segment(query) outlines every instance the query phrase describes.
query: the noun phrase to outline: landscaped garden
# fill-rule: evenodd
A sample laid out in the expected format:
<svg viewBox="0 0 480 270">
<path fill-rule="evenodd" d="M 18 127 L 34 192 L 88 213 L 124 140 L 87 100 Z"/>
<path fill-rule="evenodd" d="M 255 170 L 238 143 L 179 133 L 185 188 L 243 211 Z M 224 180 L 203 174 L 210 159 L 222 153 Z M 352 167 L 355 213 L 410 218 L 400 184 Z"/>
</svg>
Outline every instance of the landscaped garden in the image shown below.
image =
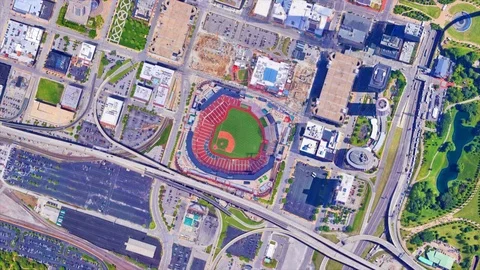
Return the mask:
<svg viewBox="0 0 480 270">
<path fill-rule="evenodd" d="M 437 241 L 443 242 L 459 250 L 461 257 L 461 263 L 459 264 L 455 263 L 453 269 L 470 269 L 472 257 L 480 255 L 480 230 L 473 225 L 466 222 L 451 222 L 436 226 L 412 236 L 407 243 L 407 248 L 413 252 L 417 247 L 421 246 L 425 243 L 429 243 L 436 240 Z"/>
<path fill-rule="evenodd" d="M 455 29 L 455 27 L 450 27 L 447 31 L 448 35 L 454 39 L 460 41 L 464 41 L 474 43 L 480 46 L 480 17 L 471 17 L 472 23 L 469 29 L 464 32 L 460 32 Z M 473 5 L 466 3 L 459 3 L 452 6 L 448 11 L 452 16 L 459 13 L 463 11 L 467 13 L 471 13 L 479 11 L 479 9 Z"/>
<path fill-rule="evenodd" d="M 66 20 L 65 17 L 67 10 L 68 6 L 67 4 L 63 6 L 62 6 L 60 10 L 59 15 L 56 22 L 57 25 L 63 26 L 84 34 L 86 34 L 91 38 L 95 38 L 97 35 L 96 29 L 100 28 L 103 24 L 104 20 L 103 19 L 100 15 L 96 17 L 90 17 L 87 23 L 87 26 L 83 25 L 70 21 Z"/>
<path fill-rule="evenodd" d="M 371 122 L 370 121 L 367 117 L 363 116 L 358 116 L 351 136 L 351 144 L 357 146 L 362 146 L 366 145 L 369 140 L 371 134 L 372 128 Z"/>
<path fill-rule="evenodd" d="M 41 78 L 39 82 L 37 91 L 36 95 L 36 99 L 37 99 L 50 104 L 55 105 L 59 103 L 61 99 L 64 88 L 64 85 L 60 83 L 46 79 L 47 78 Z"/>
</svg>

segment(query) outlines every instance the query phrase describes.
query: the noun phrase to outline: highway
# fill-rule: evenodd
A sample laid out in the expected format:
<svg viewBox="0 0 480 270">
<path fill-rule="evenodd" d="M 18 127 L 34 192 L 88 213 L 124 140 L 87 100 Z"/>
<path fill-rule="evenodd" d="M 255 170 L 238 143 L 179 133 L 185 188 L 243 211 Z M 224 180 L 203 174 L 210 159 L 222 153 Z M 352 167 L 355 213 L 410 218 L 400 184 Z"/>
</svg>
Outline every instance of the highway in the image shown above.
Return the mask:
<svg viewBox="0 0 480 270">
<path fill-rule="evenodd" d="M 55 147 L 66 149 L 109 161 L 138 172 L 145 174 L 149 173 L 158 177 L 163 177 L 190 187 L 231 203 L 243 209 L 259 216 L 268 221 L 282 226 L 298 239 L 301 239 L 312 247 L 329 257 L 339 259 L 339 255 L 345 263 L 359 269 L 376 269 L 374 265 L 348 251 L 343 248 L 339 247 L 311 230 L 268 209 L 252 201 L 241 198 L 209 185 L 196 181 L 165 168 L 161 170 L 144 164 L 119 157 L 94 149 L 89 148 L 75 144 L 61 141 L 40 135 L 14 129 L 1 125 L 0 128 L 0 136 L 19 141 L 30 141 L 34 140 L 49 144 Z M 154 219 L 157 223 L 162 221 L 154 216 Z"/>
</svg>

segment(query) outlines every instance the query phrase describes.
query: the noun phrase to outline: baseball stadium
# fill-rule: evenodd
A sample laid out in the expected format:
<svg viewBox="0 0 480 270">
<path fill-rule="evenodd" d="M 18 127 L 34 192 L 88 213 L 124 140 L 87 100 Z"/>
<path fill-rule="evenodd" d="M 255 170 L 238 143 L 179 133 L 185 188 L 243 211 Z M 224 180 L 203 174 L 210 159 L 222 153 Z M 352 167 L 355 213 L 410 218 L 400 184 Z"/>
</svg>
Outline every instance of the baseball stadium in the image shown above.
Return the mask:
<svg viewBox="0 0 480 270">
<path fill-rule="evenodd" d="M 255 180 L 273 167 L 275 150 L 278 139 L 275 120 L 270 114 L 263 110 L 255 104 L 250 104 L 243 100 L 240 94 L 226 88 L 222 88 L 204 101 L 198 108 L 199 112 L 197 120 L 187 135 L 186 147 L 189 158 L 196 167 L 205 173 L 221 177 L 226 179 Z"/>
</svg>

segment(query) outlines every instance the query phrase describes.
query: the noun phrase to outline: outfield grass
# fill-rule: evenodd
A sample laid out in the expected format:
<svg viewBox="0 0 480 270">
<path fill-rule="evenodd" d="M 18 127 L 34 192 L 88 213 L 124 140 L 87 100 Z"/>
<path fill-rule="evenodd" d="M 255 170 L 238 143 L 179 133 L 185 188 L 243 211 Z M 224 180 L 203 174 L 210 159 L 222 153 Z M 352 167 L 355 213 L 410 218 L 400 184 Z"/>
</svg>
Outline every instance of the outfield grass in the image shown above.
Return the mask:
<svg viewBox="0 0 480 270">
<path fill-rule="evenodd" d="M 237 109 L 230 109 L 226 119 L 216 127 L 215 133 L 212 141 L 211 142 L 212 150 L 216 145 L 218 148 L 214 152 L 233 158 L 245 158 L 257 155 L 260 150 L 261 145 L 263 141 L 263 138 L 260 127 L 256 119 L 248 112 Z M 224 131 L 229 133 L 233 136 L 235 143 L 235 147 L 231 153 L 224 151 L 226 144 L 220 145 L 223 142 L 217 138 L 220 131 Z"/>
<path fill-rule="evenodd" d="M 147 37 L 149 32 L 149 27 L 147 23 L 142 21 L 137 20 L 130 17 L 128 17 L 125 24 L 120 40 L 119 44 L 126 47 L 139 51 L 144 49 L 147 41 Z"/>
<path fill-rule="evenodd" d="M 58 82 L 53 81 L 43 78 L 41 78 L 39 82 L 36 95 L 36 99 L 55 105 L 59 103 L 64 89 L 64 85 Z"/>
<path fill-rule="evenodd" d="M 458 32 L 451 26 L 446 32 L 454 39 L 460 41 L 466 41 L 474 43 L 480 45 L 480 17 L 472 18 L 472 24 L 468 31 L 462 32 Z M 478 11 L 479 9 L 472 5 L 467 3 L 461 3 L 454 5 L 448 10 L 451 15 L 454 15 L 459 12 L 464 11 L 470 13 Z"/>
<path fill-rule="evenodd" d="M 237 72 L 238 80 L 241 82 L 247 81 L 248 77 L 247 79 L 248 71 L 246 69 L 242 69 Z"/>
<path fill-rule="evenodd" d="M 477 191 L 471 201 L 463 208 L 457 213 L 456 212 L 455 217 L 465 218 L 474 221 L 478 223 L 480 223 L 480 190 L 477 190 Z"/>
<path fill-rule="evenodd" d="M 408 6 L 414 9 L 418 10 L 435 19 L 439 18 L 439 17 L 441 13 L 441 9 L 435 5 L 424 5 L 416 3 L 411 1 L 405 0 L 400 0 L 399 3 L 403 5 Z"/>
<path fill-rule="evenodd" d="M 403 128 L 397 128 L 394 131 L 393 139 L 389 147 L 388 155 L 387 155 L 384 169 L 382 173 L 380 181 L 377 187 L 377 189 L 372 207 L 375 209 L 381 197 L 386 184 L 390 176 L 394 163 L 396 156 L 397 151 L 399 147 Z"/>
<path fill-rule="evenodd" d="M 352 225 L 353 229 L 352 234 L 358 234 L 360 231 L 363 222 L 365 218 L 365 213 L 369 203 L 370 202 L 371 194 L 370 186 L 366 183 L 366 193 L 362 201 L 362 204 L 355 215 L 354 220 Z"/>
</svg>

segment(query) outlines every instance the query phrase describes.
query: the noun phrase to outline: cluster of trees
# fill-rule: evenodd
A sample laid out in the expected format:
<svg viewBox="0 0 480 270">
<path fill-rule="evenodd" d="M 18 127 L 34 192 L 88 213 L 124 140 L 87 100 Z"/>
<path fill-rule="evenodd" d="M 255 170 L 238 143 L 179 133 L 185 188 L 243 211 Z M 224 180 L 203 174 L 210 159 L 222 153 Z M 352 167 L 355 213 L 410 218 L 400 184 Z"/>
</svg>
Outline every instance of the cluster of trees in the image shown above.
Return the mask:
<svg viewBox="0 0 480 270">
<path fill-rule="evenodd" d="M 37 262 L 33 260 L 28 259 L 24 257 L 19 256 L 17 252 L 0 251 L 0 269 L 40 269 L 40 270 L 47 269 L 46 265 Z"/>
<path fill-rule="evenodd" d="M 432 241 L 437 239 L 438 235 L 434 232 L 429 230 L 427 231 L 423 231 L 415 235 L 415 236 L 410 239 L 410 243 L 416 246 L 420 246 L 421 245 L 425 242 L 432 242 Z"/>
<path fill-rule="evenodd" d="M 450 114 L 448 113 L 446 113 L 442 115 L 442 118 L 437 125 L 437 132 L 439 137 L 443 137 L 447 135 L 449 127 L 451 124 L 453 120 Z"/>
<path fill-rule="evenodd" d="M 448 48 L 444 52 L 455 64 L 454 71 L 450 80 L 455 83 L 455 86 L 448 89 L 447 98 L 449 102 L 455 103 L 472 98 L 480 94 L 480 73 L 472 66 L 476 61 L 480 59 L 480 53 L 474 52 L 464 53 L 464 50 L 457 48 Z"/>
<path fill-rule="evenodd" d="M 416 183 L 412 188 L 406 208 L 408 212 L 414 214 L 403 217 L 406 223 L 417 221 L 421 214 L 422 210 L 432 209 L 438 211 L 452 209 L 460 204 L 468 197 L 471 186 L 470 179 L 465 180 L 460 180 L 452 181 L 452 183 L 448 189 L 448 191 L 440 195 L 437 195 L 434 189 L 426 181 Z"/>
</svg>

